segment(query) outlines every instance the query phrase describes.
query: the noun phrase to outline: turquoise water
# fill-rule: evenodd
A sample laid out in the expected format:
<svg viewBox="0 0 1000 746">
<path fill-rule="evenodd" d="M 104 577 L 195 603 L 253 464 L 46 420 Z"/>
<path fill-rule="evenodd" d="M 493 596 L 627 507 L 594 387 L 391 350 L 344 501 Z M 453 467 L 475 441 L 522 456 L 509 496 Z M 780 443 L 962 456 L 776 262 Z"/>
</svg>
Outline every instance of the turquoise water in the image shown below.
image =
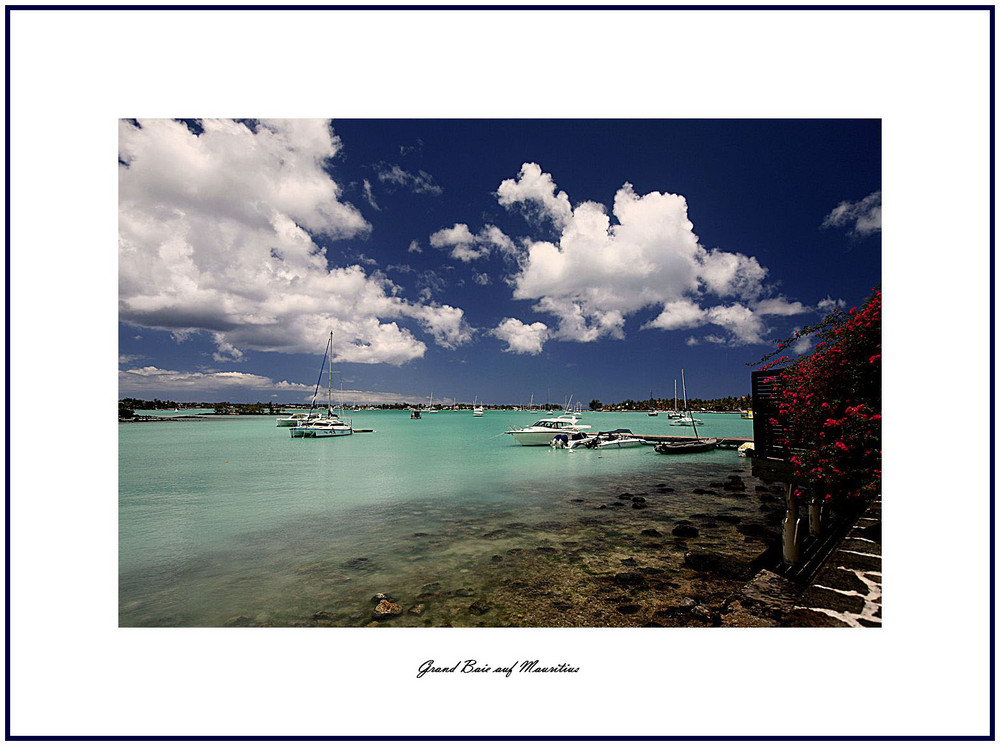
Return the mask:
<svg viewBox="0 0 1000 746">
<path fill-rule="evenodd" d="M 560 552 L 609 540 L 585 518 L 623 490 L 640 491 L 668 483 L 674 491 L 654 506 L 660 521 L 712 509 L 752 513 L 758 506 L 723 504 L 723 496 L 690 499 L 690 489 L 732 472 L 747 472 L 746 462 L 731 451 L 661 457 L 648 447 L 609 452 L 575 452 L 518 446 L 503 430 L 531 424 L 539 415 L 522 412 L 489 412 L 477 419 L 468 412 L 441 412 L 410 421 L 408 412 L 351 412 L 354 428 L 372 428 L 377 432 L 329 439 L 293 439 L 269 417 L 210 417 L 170 422 L 125 423 L 119 426 L 120 482 L 119 537 L 120 623 L 124 626 L 217 626 L 225 624 L 286 625 L 325 623 L 356 625 L 371 622 L 371 595 L 385 591 L 407 605 L 418 603 L 422 585 L 439 583 L 446 597 L 427 595 L 421 612 L 398 617 L 395 624 L 547 624 L 518 616 L 517 601 L 469 617 L 468 598 L 492 592 L 512 576 L 497 577 L 499 555 L 520 560 L 519 551 L 550 544 Z M 665 415 L 594 413 L 582 418 L 596 430 L 626 427 L 637 433 L 690 434 L 690 428 L 672 427 Z M 733 415 L 706 414 L 699 435 L 751 436 L 753 423 Z M 631 522 L 641 513 L 617 511 Z M 553 578 L 570 567 L 550 567 Z"/>
</svg>

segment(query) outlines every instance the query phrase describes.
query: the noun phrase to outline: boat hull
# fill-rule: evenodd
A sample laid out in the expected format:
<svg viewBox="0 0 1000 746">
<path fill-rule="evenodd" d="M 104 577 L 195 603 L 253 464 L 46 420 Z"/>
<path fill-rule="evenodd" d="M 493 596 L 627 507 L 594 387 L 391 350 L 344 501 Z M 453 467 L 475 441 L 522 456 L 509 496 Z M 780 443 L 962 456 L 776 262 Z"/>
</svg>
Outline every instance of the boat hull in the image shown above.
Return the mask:
<svg viewBox="0 0 1000 746">
<path fill-rule="evenodd" d="M 667 442 L 658 444 L 655 448 L 656 452 L 663 455 L 675 455 L 693 453 L 706 452 L 717 448 L 719 441 L 714 438 L 710 438 L 702 440 L 685 442 Z"/>
<path fill-rule="evenodd" d="M 554 437 L 560 433 L 550 430 L 547 432 L 535 432 L 513 431 L 508 432 L 521 446 L 549 446 Z M 566 430 L 563 434 L 569 434 L 576 431 L 572 431 Z"/>
<path fill-rule="evenodd" d="M 639 439 L 628 438 L 624 439 L 605 441 L 599 441 L 591 447 L 599 449 L 624 448 L 629 448 L 638 447 L 646 445 L 646 441 Z"/>
</svg>

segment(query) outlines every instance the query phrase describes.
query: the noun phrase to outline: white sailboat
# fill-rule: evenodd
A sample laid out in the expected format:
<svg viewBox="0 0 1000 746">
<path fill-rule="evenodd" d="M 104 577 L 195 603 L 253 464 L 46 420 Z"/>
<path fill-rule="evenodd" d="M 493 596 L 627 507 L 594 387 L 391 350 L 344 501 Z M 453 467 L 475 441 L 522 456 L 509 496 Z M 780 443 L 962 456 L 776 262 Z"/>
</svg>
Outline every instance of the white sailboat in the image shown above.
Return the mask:
<svg viewBox="0 0 1000 746">
<path fill-rule="evenodd" d="M 331 331 L 313 398 L 307 418 L 303 423 L 291 426 L 289 430 L 291 438 L 319 438 L 352 435 L 353 431 L 351 420 L 344 421 L 341 417 L 335 414 L 332 405 L 333 332 Z M 322 376 L 323 368 L 329 361 L 328 380 L 328 393 L 326 415 L 314 416 L 315 402 Z"/>
<path fill-rule="evenodd" d="M 476 399 L 474 397 L 473 412 L 473 417 L 482 417 L 484 412 L 484 408 L 482 403 L 476 403 Z"/>
<path fill-rule="evenodd" d="M 704 424 L 703 420 L 693 418 L 688 409 L 686 397 L 686 384 L 684 380 L 684 371 L 682 368 L 682 382 L 684 402 L 684 413 L 673 420 L 670 424 L 673 426 L 678 426 L 693 427 L 697 424 Z"/>
<path fill-rule="evenodd" d="M 672 411 L 667 413 L 668 419 L 676 419 L 681 417 L 683 415 L 678 411 L 677 392 L 677 382 L 675 378 L 674 383 L 674 407 Z"/>
<path fill-rule="evenodd" d="M 703 438 L 698 435 L 696 423 L 703 424 L 701 420 L 696 420 L 690 416 L 686 396 L 686 385 L 684 381 L 684 372 L 682 368 L 682 384 L 684 396 L 684 407 L 687 417 L 687 421 L 678 420 L 670 424 L 685 424 L 692 427 L 695 435 L 694 439 L 678 442 L 666 442 L 658 444 L 654 449 L 658 454 L 669 455 L 675 455 L 704 452 L 715 449 L 719 443 L 718 438 Z"/>
</svg>

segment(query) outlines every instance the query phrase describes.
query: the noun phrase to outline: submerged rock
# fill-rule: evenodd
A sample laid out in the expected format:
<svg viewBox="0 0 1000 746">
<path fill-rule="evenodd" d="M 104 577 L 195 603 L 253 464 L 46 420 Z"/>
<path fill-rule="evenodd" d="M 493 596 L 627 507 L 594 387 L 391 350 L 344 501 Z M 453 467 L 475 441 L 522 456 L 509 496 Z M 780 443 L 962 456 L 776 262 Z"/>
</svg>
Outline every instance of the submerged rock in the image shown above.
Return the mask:
<svg viewBox="0 0 1000 746">
<path fill-rule="evenodd" d="M 642 536 L 651 537 L 661 537 L 664 535 L 656 529 L 646 529 L 640 532 Z"/>
<path fill-rule="evenodd" d="M 240 615 L 229 618 L 224 624 L 225 627 L 240 627 L 252 625 L 252 619 L 243 615 Z"/>
<path fill-rule="evenodd" d="M 674 536 L 684 538 L 693 538 L 699 536 L 699 532 L 698 528 L 692 525 L 683 524 L 679 524 L 675 525 L 671 532 Z"/>
<path fill-rule="evenodd" d="M 621 572 L 614 575 L 614 582 L 620 586 L 636 588 L 642 588 L 647 587 L 647 580 L 640 572 Z"/>
<path fill-rule="evenodd" d="M 684 566 L 695 570 L 714 573 L 722 576 L 740 580 L 748 580 L 753 576 L 754 572 L 749 563 L 716 552 L 700 550 L 693 550 L 685 553 L 684 558 Z"/>
<path fill-rule="evenodd" d="M 469 611 L 477 616 L 488 612 L 491 608 L 484 599 L 478 599 L 469 606 Z"/>
</svg>

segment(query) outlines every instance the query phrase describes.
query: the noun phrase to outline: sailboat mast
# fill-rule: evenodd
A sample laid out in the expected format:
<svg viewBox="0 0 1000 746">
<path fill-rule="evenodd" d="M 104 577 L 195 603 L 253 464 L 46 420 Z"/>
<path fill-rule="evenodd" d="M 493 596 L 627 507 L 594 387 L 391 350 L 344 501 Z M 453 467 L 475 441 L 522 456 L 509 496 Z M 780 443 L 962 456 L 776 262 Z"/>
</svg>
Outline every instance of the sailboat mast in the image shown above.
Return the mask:
<svg viewBox="0 0 1000 746">
<path fill-rule="evenodd" d="M 676 413 L 677 409 L 677 393 L 676 378 L 674 381 L 674 410 Z"/>
<path fill-rule="evenodd" d="M 693 429 L 696 441 L 699 438 L 695 422 L 695 419 L 690 413 L 688 406 L 686 395 L 686 384 L 684 376 L 684 371 L 682 368 L 682 384 L 684 405 L 684 409 L 687 416 L 691 421 L 691 425 Z"/>
<path fill-rule="evenodd" d="M 328 416 L 332 414 L 332 351 L 333 333 L 331 329 L 328 345 L 329 366 L 328 375 Z"/>
</svg>

